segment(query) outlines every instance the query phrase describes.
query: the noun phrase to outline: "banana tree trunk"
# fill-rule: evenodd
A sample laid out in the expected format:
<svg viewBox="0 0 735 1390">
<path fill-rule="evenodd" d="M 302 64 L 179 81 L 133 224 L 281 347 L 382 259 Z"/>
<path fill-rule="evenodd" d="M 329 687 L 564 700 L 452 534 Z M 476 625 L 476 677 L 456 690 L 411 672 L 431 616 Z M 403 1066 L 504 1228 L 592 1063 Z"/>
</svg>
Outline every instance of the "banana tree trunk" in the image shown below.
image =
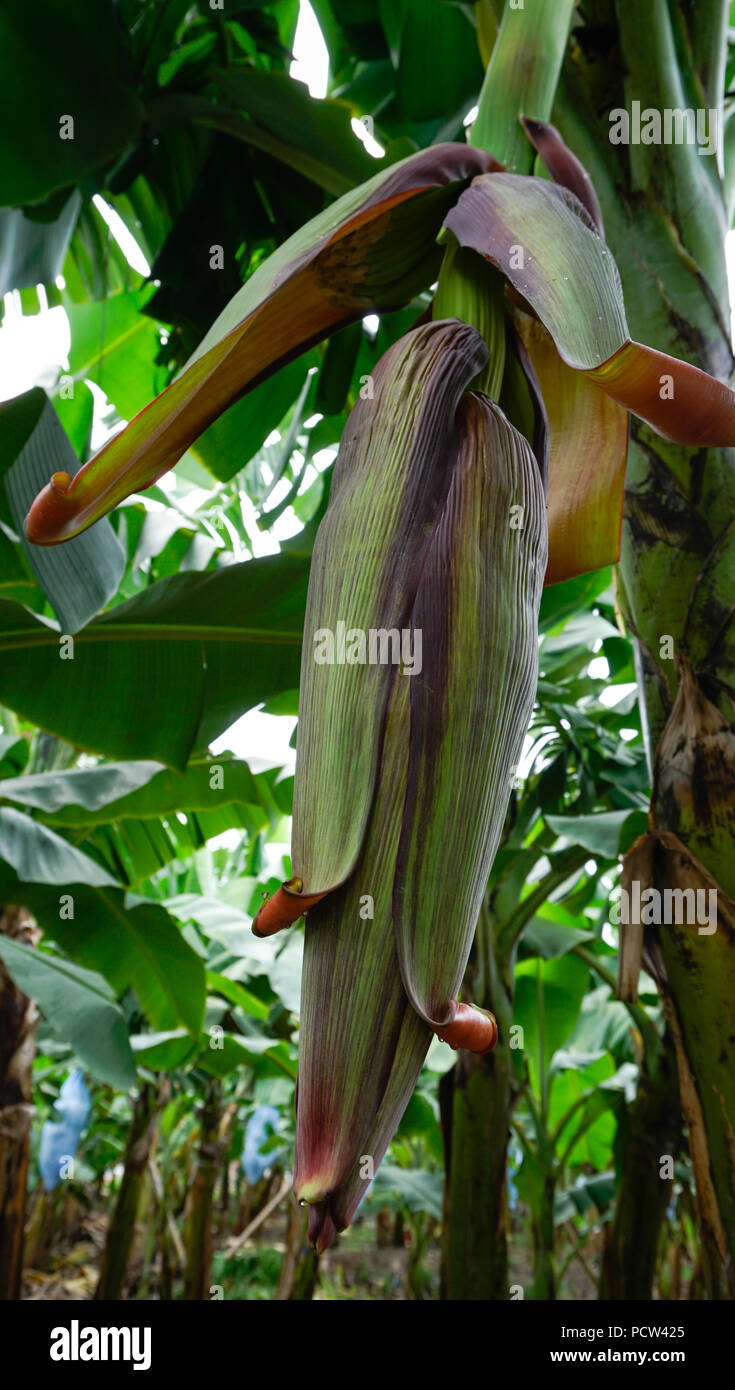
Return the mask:
<svg viewBox="0 0 735 1390">
<path fill-rule="evenodd" d="M 29 1143 L 32 1114 L 32 1073 L 37 1015 L 34 1003 L 18 989 L 0 963 L 0 1300 L 15 1300 L 20 1298 L 23 1257 L 24 1220 L 29 1158 Z M 28 945 L 35 945 L 40 934 L 32 918 L 22 907 L 6 906 L 0 916 L 0 932 Z"/>
<path fill-rule="evenodd" d="M 619 1131 L 622 1158 L 617 1186 L 615 1216 L 606 1229 L 599 1285 L 599 1299 L 604 1300 L 650 1300 L 653 1296 L 653 1286 L 661 1231 L 674 1180 L 661 1176 L 670 1170 L 661 1164 L 664 1157 L 675 1159 L 681 1144 L 681 1111 L 676 1086 L 676 1062 L 672 1041 L 667 1032 L 656 1055 L 644 1058 L 636 1097 Z"/>
<path fill-rule="evenodd" d="M 188 1196 L 185 1226 L 185 1246 L 187 1254 L 183 1296 L 187 1301 L 208 1299 L 211 1280 L 212 1245 L 212 1215 L 214 1188 L 222 1151 L 220 1133 L 221 1081 L 212 1078 L 207 1083 L 201 1113 L 201 1129 L 195 1170 Z"/>
<path fill-rule="evenodd" d="M 700 922 L 669 923 L 647 929 L 646 960 L 657 979 L 676 1049 L 681 1095 L 696 1183 L 706 1296 L 735 1298 L 735 1075 L 730 1061 L 735 983 L 735 607 L 735 453 L 731 450 L 684 448 L 670 444 L 638 422 L 633 425 L 619 581 L 620 605 L 637 646 L 640 690 L 646 714 L 653 781 L 652 834 L 637 850 L 642 888 L 717 891 L 716 931 L 699 932 Z M 696 143 L 611 144 L 610 108 L 699 111 L 722 133 L 726 25 L 729 6 L 718 0 L 705 5 L 619 0 L 615 7 L 597 3 L 583 40 L 569 53 L 554 113 L 555 122 L 594 178 L 603 207 L 607 237 L 621 270 L 632 335 L 727 380 L 733 371 L 724 242 L 730 216 L 715 154 L 701 153 Z"/>
<path fill-rule="evenodd" d="M 120 1298 L 134 1240 L 145 1175 L 155 1133 L 159 1111 L 164 1099 L 162 1090 L 152 1083 L 142 1083 L 136 1098 L 126 1147 L 123 1177 L 108 1228 L 101 1264 L 99 1281 L 95 1294 L 95 1300 L 116 1300 Z"/>
<path fill-rule="evenodd" d="M 548 1172 L 541 1176 L 535 1201 L 531 1209 L 531 1228 L 533 1255 L 533 1273 L 532 1296 L 535 1301 L 554 1301 L 557 1295 L 557 1287 L 554 1260 L 555 1235 L 554 1211 L 556 1191 L 556 1180 L 553 1174 Z"/>
</svg>

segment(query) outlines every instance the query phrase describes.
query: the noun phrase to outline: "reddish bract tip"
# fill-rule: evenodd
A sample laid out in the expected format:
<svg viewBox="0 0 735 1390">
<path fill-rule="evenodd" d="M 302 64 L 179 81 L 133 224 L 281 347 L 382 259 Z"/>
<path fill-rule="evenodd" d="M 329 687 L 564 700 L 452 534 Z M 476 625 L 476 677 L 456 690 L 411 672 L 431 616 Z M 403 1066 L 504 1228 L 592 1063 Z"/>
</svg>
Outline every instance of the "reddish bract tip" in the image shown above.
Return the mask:
<svg viewBox="0 0 735 1390">
<path fill-rule="evenodd" d="M 521 116 L 520 120 L 528 137 L 555 181 L 575 194 L 592 219 L 600 236 L 605 238 L 601 208 L 592 180 L 582 164 L 567 146 L 554 126 L 541 120 Z"/>
<path fill-rule="evenodd" d="M 319 1202 L 310 1205 L 308 1213 L 308 1240 L 315 1248 L 318 1254 L 323 1254 L 336 1239 L 338 1232 L 326 1202 Z"/>
<path fill-rule="evenodd" d="M 453 1021 L 445 1027 L 435 1029 L 436 1034 L 441 1040 L 446 1042 L 455 1050 L 463 1049 L 478 1054 L 489 1053 L 495 1046 L 498 1039 L 498 1026 L 494 1015 L 467 1004 L 459 1003 Z"/>
<path fill-rule="evenodd" d="M 268 937 L 290 926 L 319 901 L 326 894 L 304 895 L 293 887 L 299 880 L 292 879 L 283 884 L 263 905 L 255 917 L 252 927 L 253 933 L 260 938 Z"/>
<path fill-rule="evenodd" d="M 68 509 L 65 505 L 67 491 L 72 481 L 71 475 L 63 471 L 54 474 L 51 479 L 34 500 L 25 522 L 25 534 L 32 543 L 41 545 L 54 543 L 63 537 L 61 533 L 60 519 Z"/>
</svg>

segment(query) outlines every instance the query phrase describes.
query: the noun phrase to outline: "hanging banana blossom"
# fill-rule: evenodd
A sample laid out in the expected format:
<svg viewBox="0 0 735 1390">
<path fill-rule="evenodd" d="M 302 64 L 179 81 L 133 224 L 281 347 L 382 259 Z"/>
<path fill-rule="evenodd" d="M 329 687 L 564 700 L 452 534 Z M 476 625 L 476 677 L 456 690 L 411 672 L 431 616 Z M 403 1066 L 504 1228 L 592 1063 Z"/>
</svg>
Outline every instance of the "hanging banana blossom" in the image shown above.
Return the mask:
<svg viewBox="0 0 735 1390">
<path fill-rule="evenodd" d="M 490 1050 L 498 1035 L 494 1018 L 457 1000 L 491 863 L 502 831 L 511 777 L 532 712 L 536 681 L 538 609 L 546 564 L 545 501 L 540 469 L 528 443 L 489 399 L 466 390 L 487 361 L 487 349 L 477 331 L 454 319 L 418 327 L 387 351 L 375 371 L 373 399 L 359 400 L 347 422 L 327 512 L 314 548 L 304 637 L 292 851 L 294 876 L 260 911 L 254 930 L 268 935 L 308 911 L 303 980 L 295 1193 L 311 1204 L 311 1233 L 321 1249 L 348 1223 L 405 1109 L 432 1035 L 478 1052 Z M 341 632 L 344 652 L 334 650 Z"/>
<path fill-rule="evenodd" d="M 349 1223 L 400 1121 L 432 1037 L 482 1053 L 497 1041 L 496 1021 L 458 996 L 535 693 L 538 608 L 542 586 L 614 562 L 618 559 L 630 410 L 668 438 L 687 444 L 735 445 L 735 394 L 700 370 L 630 340 L 618 272 L 605 243 L 599 206 L 587 175 L 552 126 L 528 121 L 524 128 L 555 181 L 506 173 L 491 154 L 448 144 L 411 156 L 332 205 L 265 262 L 233 300 L 175 381 L 75 475 L 56 473 L 28 513 L 27 534 L 37 544 L 55 544 L 79 533 L 127 496 L 160 478 L 222 410 L 300 351 L 367 313 L 406 304 L 440 275 L 432 322 L 416 328 L 386 352 L 374 373 L 372 397 L 358 400 L 345 428 L 327 511 L 315 543 L 304 632 L 292 852 L 293 875 L 259 911 L 253 929 L 266 936 L 307 915 L 302 995 L 295 1179 L 296 1196 L 310 1204 L 310 1236 L 321 1250 Z"/>
</svg>

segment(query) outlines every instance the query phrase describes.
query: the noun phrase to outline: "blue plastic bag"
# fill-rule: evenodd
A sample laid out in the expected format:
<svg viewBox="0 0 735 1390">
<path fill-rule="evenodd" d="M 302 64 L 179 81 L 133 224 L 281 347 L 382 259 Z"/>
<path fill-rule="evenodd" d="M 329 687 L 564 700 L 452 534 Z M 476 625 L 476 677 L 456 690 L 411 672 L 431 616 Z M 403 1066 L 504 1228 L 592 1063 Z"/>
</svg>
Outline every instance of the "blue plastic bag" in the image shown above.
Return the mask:
<svg viewBox="0 0 735 1390">
<path fill-rule="evenodd" d="M 266 1154 L 259 1151 L 273 1135 L 278 1133 L 280 1117 L 278 1110 L 272 1106 L 260 1106 L 253 1113 L 246 1127 L 244 1146 L 241 1158 L 241 1167 L 250 1185 L 258 1182 L 277 1159 L 281 1151 L 269 1150 Z"/>
<path fill-rule="evenodd" d="M 42 1127 L 39 1154 L 39 1170 L 45 1190 L 50 1192 L 58 1185 L 65 1167 L 76 1152 L 81 1136 L 89 1117 L 92 1103 L 90 1094 L 85 1084 L 81 1069 L 77 1068 L 67 1077 L 60 1090 L 59 1096 L 54 1106 L 54 1114 L 60 1118 L 47 1120 Z"/>
</svg>

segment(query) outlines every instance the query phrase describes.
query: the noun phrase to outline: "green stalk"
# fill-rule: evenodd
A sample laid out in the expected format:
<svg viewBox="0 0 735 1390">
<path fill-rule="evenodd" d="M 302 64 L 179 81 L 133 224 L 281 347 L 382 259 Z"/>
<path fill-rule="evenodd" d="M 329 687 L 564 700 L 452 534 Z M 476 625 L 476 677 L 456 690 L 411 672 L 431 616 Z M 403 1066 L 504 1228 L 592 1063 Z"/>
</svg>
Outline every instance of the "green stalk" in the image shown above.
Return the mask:
<svg viewBox="0 0 735 1390">
<path fill-rule="evenodd" d="M 476 941 L 477 973 L 473 981 L 473 997 L 482 1008 L 491 1006 L 498 1020 L 500 1046 L 483 1057 L 460 1051 L 456 1065 L 442 1077 L 439 1094 L 445 1158 L 445 1213 L 442 1242 L 441 1298 L 450 1301 L 502 1301 L 508 1297 L 505 1173 L 512 1098 L 511 1052 L 507 1044 L 512 1017 L 511 973 L 500 976 L 494 921 L 486 905 L 482 910 Z"/>
<path fill-rule="evenodd" d="M 489 358 L 486 366 L 471 385 L 472 389 L 480 390 L 494 400 L 499 401 L 505 367 L 506 341 L 504 310 L 504 280 L 500 272 L 470 249 L 460 247 L 451 233 L 443 233 L 438 240 L 447 242 L 434 301 L 432 313 L 434 319 L 457 318 L 477 329 L 488 346 Z"/>
<path fill-rule="evenodd" d="M 478 114 L 470 133 L 473 146 L 491 151 L 512 173 L 529 174 L 533 169 L 534 153 L 519 123 L 519 116 L 524 115 L 543 120 L 549 119 L 569 33 L 575 0 L 526 0 L 520 8 L 506 0 L 505 9 L 480 96 Z"/>
<path fill-rule="evenodd" d="M 524 1153 L 524 1165 L 531 1216 L 531 1230 L 533 1254 L 533 1271 L 532 1296 L 535 1301 L 552 1301 L 556 1299 L 557 1283 L 554 1262 L 555 1232 L 554 1215 L 555 1199 L 559 1170 L 554 1161 L 553 1149 L 540 1111 L 529 1089 L 526 1095 L 526 1101 L 533 1120 L 535 1144 L 530 1142 L 528 1136 L 519 1125 L 515 1130 Z"/>
<path fill-rule="evenodd" d="M 706 4 L 692 4 L 687 21 L 694 63 L 701 85 L 704 102 L 708 107 L 721 108 L 725 86 L 728 28 L 730 20 L 731 5 L 730 0 L 707 0 Z"/>
<path fill-rule="evenodd" d="M 215 1182 L 221 1155 L 219 1128 L 221 1101 L 221 1082 L 217 1077 L 207 1081 L 201 1113 L 201 1128 L 194 1174 L 188 1198 L 185 1228 L 186 1267 L 184 1277 L 183 1297 L 187 1300 L 208 1300 L 211 1280 L 212 1242 L 212 1213 Z"/>
<path fill-rule="evenodd" d="M 312 1301 L 317 1284 L 319 1257 L 314 1249 L 308 1244 L 307 1227 L 307 1212 L 291 1199 L 288 1205 L 288 1217 L 284 1255 L 275 1296 L 275 1301 Z"/>
<path fill-rule="evenodd" d="M 522 8 L 516 8 L 508 0 L 485 76 L 479 103 L 478 114 L 469 136 L 473 146 L 493 153 L 511 172 L 530 173 L 535 155 L 518 120 L 522 114 L 548 120 L 571 22 L 574 0 L 526 0 Z M 474 385 L 495 400 L 499 399 L 505 366 L 504 280 L 500 273 L 471 251 L 459 248 L 446 232 L 438 240 L 448 242 L 432 312 L 435 319 L 457 317 L 477 328 L 488 346 L 490 358 L 481 378 Z"/>
<path fill-rule="evenodd" d="M 540 1112 L 543 1129 L 546 1131 L 548 1116 L 548 1085 L 544 1052 L 545 1019 L 543 978 L 542 973 L 542 962 L 540 956 L 536 962 L 537 990 L 537 1008 L 539 1055 L 538 1061 L 539 1069 L 539 1087 L 541 1107 Z"/>
</svg>

